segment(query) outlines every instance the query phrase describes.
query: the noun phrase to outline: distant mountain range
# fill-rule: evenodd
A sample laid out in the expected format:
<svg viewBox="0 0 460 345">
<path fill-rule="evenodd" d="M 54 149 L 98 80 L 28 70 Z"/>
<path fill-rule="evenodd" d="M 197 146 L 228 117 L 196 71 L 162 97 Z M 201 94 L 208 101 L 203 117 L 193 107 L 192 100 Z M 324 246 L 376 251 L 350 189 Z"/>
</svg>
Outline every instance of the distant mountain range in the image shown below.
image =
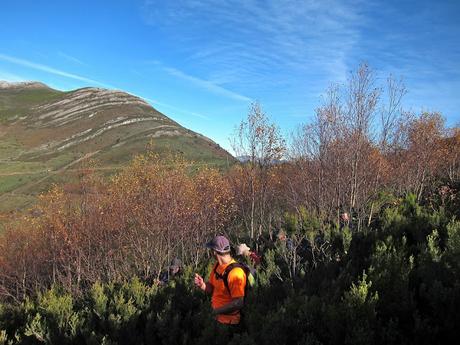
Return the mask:
<svg viewBox="0 0 460 345">
<path fill-rule="evenodd" d="M 117 170 L 131 160 L 134 155 L 145 152 L 150 143 L 156 153 L 163 154 L 170 152 L 177 153 L 200 164 L 224 165 L 235 160 L 231 155 L 210 139 L 183 127 L 155 109 L 149 104 L 140 98 L 121 91 L 96 88 L 84 88 L 66 92 L 58 91 L 38 82 L 9 83 L 0 81 L 0 213 L 24 207 L 34 201 L 36 194 L 47 189 L 52 183 L 67 182 L 88 159 L 93 159 L 96 167 L 109 173 Z"/>
</svg>

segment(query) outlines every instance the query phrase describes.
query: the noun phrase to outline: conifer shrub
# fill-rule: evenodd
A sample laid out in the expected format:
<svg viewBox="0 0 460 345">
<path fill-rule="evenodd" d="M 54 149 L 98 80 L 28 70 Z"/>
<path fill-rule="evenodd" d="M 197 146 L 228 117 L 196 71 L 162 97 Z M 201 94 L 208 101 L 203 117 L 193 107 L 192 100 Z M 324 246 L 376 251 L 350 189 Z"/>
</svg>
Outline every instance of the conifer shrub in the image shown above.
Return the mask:
<svg viewBox="0 0 460 345">
<path fill-rule="evenodd" d="M 209 297 L 192 286 L 194 272 L 208 277 L 214 261 L 205 255 L 198 263 L 188 262 L 180 274 L 163 285 L 139 277 L 110 281 L 96 281 L 76 295 L 64 285 L 56 284 L 24 299 L 0 303 L 0 344 L 268 344 L 434 344 L 443 342 L 454 343 L 458 338 L 460 299 L 460 224 L 451 213 L 418 203 L 410 196 L 385 208 L 368 229 L 350 231 L 349 248 L 345 251 L 344 229 L 340 230 L 304 213 L 303 218 L 286 214 L 287 238 L 295 240 L 291 243 L 274 239 L 272 245 L 262 252 L 262 262 L 256 273 L 256 283 L 246 298 L 241 331 L 235 334 L 215 322 L 212 317 Z M 324 243 L 328 245 L 326 253 L 313 266 L 311 259 L 312 244 L 319 246 Z M 291 269 L 296 258 L 296 270 Z"/>
</svg>

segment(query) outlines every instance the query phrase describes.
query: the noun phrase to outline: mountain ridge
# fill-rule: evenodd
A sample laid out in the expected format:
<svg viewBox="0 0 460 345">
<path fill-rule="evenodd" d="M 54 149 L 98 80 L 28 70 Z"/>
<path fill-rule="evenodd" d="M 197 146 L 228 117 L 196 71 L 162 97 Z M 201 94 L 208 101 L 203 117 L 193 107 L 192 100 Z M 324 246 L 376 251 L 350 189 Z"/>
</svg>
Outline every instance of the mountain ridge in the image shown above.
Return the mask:
<svg viewBox="0 0 460 345">
<path fill-rule="evenodd" d="M 4 81 L 0 80 L 0 89 L 4 89 L 25 88 L 51 88 L 45 84 L 41 82 L 35 81 L 28 81 L 12 82 Z"/>
<path fill-rule="evenodd" d="M 234 161 L 233 157 L 211 139 L 187 129 L 157 110 L 143 99 L 120 90 L 112 90 L 95 87 L 87 87 L 69 91 L 55 90 L 40 82 L 7 83 L 0 81 L 0 195 L 3 204 L 6 199 L 22 199 L 8 207 L 0 206 L 0 212 L 23 207 L 23 198 L 29 201 L 39 193 L 46 190 L 53 183 L 61 183 L 74 179 L 76 172 L 89 157 L 104 171 L 116 170 L 126 165 L 135 155 L 146 152 L 148 146 L 160 155 L 179 154 L 185 158 L 199 163 L 222 166 Z M 72 167 L 67 173 L 65 167 Z"/>
</svg>

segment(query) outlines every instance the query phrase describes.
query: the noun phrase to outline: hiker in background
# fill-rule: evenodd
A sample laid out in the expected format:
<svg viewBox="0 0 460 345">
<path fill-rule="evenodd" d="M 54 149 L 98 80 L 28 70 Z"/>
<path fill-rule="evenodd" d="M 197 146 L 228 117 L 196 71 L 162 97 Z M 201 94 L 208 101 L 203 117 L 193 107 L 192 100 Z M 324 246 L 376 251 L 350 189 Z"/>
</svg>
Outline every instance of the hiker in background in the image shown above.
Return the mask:
<svg viewBox="0 0 460 345">
<path fill-rule="evenodd" d="M 194 282 L 197 288 L 211 295 L 211 303 L 214 316 L 219 324 L 228 325 L 239 325 L 241 318 L 240 312 L 244 305 L 244 300 L 246 292 L 247 280 L 249 273 L 246 272 L 242 265 L 236 262 L 232 257 L 230 253 L 231 247 L 228 239 L 223 236 L 218 236 L 206 244 L 206 247 L 212 250 L 216 262 L 210 274 L 209 281 L 205 281 L 199 274 L 195 273 Z"/>
<path fill-rule="evenodd" d="M 182 263 L 180 259 L 176 258 L 174 258 L 168 268 L 168 270 L 161 273 L 159 281 L 160 285 L 166 285 L 166 284 L 177 276 L 179 276 L 182 272 Z"/>
<path fill-rule="evenodd" d="M 258 254 L 261 257 L 260 253 L 264 253 L 265 252 L 269 249 L 273 249 L 274 248 L 273 237 L 273 233 L 272 233 L 267 236 L 265 234 L 261 234 L 257 237 L 255 247 L 256 245 L 255 250 Z"/>
<path fill-rule="evenodd" d="M 282 242 L 287 240 L 287 237 L 285 232 L 283 231 L 285 230 L 280 229 L 277 234 L 277 239 Z"/>
<path fill-rule="evenodd" d="M 253 251 L 244 243 L 241 244 L 236 247 L 236 255 L 241 256 L 249 259 L 252 267 L 256 269 L 259 264 L 260 266 L 261 259 L 260 255 Z"/>
<path fill-rule="evenodd" d="M 292 240 L 289 238 L 287 236 L 284 230 L 280 229 L 277 235 L 277 239 L 282 243 L 285 243 L 287 249 L 289 250 L 293 250 L 294 248 L 294 246 Z"/>
<path fill-rule="evenodd" d="M 340 229 L 342 229 L 346 226 L 349 226 L 350 218 L 349 219 L 349 214 L 346 212 L 344 212 L 340 214 Z"/>
</svg>

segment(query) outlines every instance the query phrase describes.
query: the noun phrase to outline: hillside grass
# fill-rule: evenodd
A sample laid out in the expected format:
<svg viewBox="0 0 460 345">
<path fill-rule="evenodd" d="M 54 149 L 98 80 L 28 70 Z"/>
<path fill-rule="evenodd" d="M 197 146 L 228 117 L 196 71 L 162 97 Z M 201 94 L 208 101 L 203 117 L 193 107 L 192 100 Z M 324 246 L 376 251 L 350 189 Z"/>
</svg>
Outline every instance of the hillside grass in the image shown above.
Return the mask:
<svg viewBox="0 0 460 345">
<path fill-rule="evenodd" d="M 8 121 L 17 116 L 22 116 L 29 112 L 32 107 L 61 98 L 65 93 L 60 91 L 47 88 L 38 88 L 36 89 L 12 89 L 0 90 L 0 123 Z"/>
<path fill-rule="evenodd" d="M 6 197 L 1 198 L 0 207 L 0 230 L 3 221 L 6 221 L 1 217 L 1 213 L 5 215 L 14 211 L 23 211 L 36 204 L 37 200 L 36 196 L 32 195 L 22 194 L 13 194 Z"/>
<path fill-rule="evenodd" d="M 8 137 L 4 138 L 0 137 L 0 162 L 3 166 L 4 162 L 6 162 L 14 160 L 19 155 L 24 152 L 24 149 L 21 144 L 17 142 L 17 140 L 13 137 Z"/>
<path fill-rule="evenodd" d="M 82 152 L 67 151 L 50 155 L 39 156 L 33 161 L 8 160 L 13 153 L 17 155 L 23 151 L 21 146 L 11 140 L 9 143 L 0 141 L 0 147 L 4 148 L 0 156 L 0 161 L 7 162 L 0 165 L 0 198 L 1 202 L 0 213 L 6 213 L 31 207 L 36 203 L 38 195 L 49 190 L 55 184 L 77 183 L 81 169 L 94 168 L 96 173 L 107 178 L 111 176 L 129 163 L 133 157 L 140 153 L 145 152 L 150 148 L 161 156 L 176 154 L 194 162 L 197 167 L 205 165 L 225 170 L 234 164 L 234 160 L 230 156 L 229 159 L 217 155 L 218 147 L 199 138 L 174 136 L 155 138 L 151 148 L 144 138 L 136 139 L 119 146 L 115 150 L 111 147 L 105 149 L 90 159 L 91 164 L 86 160 L 71 166 L 67 169 L 62 169 L 77 159 L 83 156 Z"/>
</svg>

